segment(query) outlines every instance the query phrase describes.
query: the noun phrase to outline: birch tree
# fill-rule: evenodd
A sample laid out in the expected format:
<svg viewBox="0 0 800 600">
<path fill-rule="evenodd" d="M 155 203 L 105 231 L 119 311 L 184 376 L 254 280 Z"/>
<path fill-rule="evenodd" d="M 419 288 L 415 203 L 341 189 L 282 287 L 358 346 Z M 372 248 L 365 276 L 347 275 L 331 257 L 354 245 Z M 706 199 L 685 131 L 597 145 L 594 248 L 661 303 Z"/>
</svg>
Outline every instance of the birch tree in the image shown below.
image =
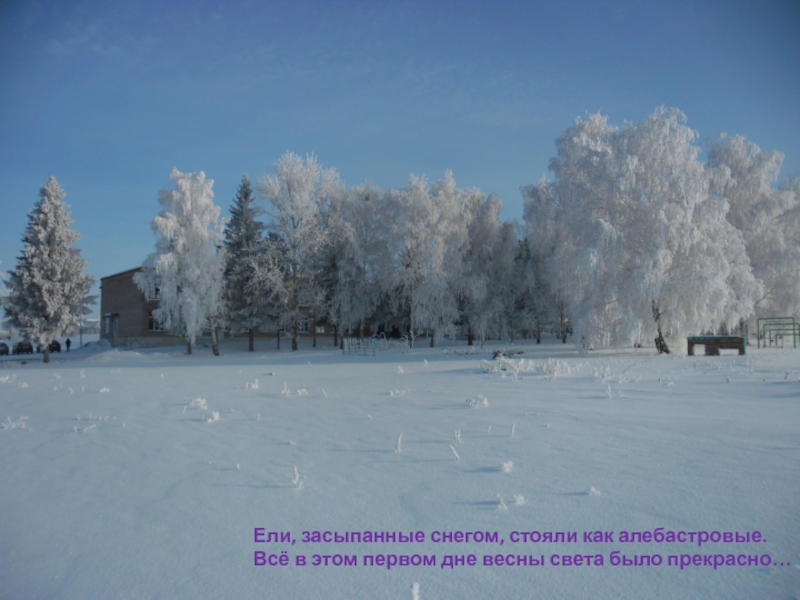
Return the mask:
<svg viewBox="0 0 800 600">
<path fill-rule="evenodd" d="M 596 114 L 580 119 L 557 140 L 558 156 L 550 162 L 556 177 L 553 187 L 559 214 L 559 243 L 553 258 L 562 277 L 563 290 L 579 334 L 587 344 L 634 342 L 654 333 L 659 351 L 669 351 L 665 338 L 670 331 L 675 338 L 688 331 L 701 331 L 748 316 L 761 287 L 752 274 L 741 234 L 726 221 L 727 202 L 710 194 L 709 174 L 698 158 L 699 149 L 692 143 L 698 135 L 684 124 L 685 116 L 679 111 L 660 108 L 642 122 L 626 124 L 621 130 L 609 126 L 606 117 Z"/>
<path fill-rule="evenodd" d="M 274 290 L 282 308 L 279 323 L 292 332 L 291 351 L 297 351 L 301 322 L 311 318 L 311 326 L 314 327 L 314 309 L 324 304 L 324 290 L 321 273 L 323 252 L 330 242 L 329 232 L 325 225 L 324 214 L 332 198 L 343 194 L 343 187 L 334 168 L 323 170 L 312 154 L 304 159 L 293 153 L 285 153 L 274 165 L 275 174 L 259 179 L 259 190 L 268 219 L 266 229 L 279 237 L 284 249 L 284 262 L 280 264 L 274 260 L 260 269 L 259 279 Z"/>
<path fill-rule="evenodd" d="M 223 285 L 224 255 L 222 244 L 225 219 L 220 217 L 220 208 L 213 204 L 213 180 L 206 178 L 203 172 L 183 173 L 173 168 L 170 176 L 176 189 L 164 189 L 159 192 L 158 201 L 162 209 L 152 223 L 152 229 L 157 236 L 156 249 L 143 263 L 142 270 L 134 275 L 134 281 L 148 298 L 159 298 L 159 307 L 153 311 L 153 315 L 165 329 L 184 338 L 187 344 L 187 351 L 190 355 L 197 336 L 207 327 L 211 329 L 214 354 L 218 354 L 218 321 L 221 311 L 221 297 Z"/>
</svg>

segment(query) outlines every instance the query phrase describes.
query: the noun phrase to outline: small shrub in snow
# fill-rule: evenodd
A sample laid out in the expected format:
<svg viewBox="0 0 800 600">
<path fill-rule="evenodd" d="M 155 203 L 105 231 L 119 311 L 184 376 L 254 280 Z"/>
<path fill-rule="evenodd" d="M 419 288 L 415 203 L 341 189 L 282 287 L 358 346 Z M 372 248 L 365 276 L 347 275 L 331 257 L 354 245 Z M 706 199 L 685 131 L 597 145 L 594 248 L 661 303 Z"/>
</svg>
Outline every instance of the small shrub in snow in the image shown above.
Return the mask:
<svg viewBox="0 0 800 600">
<path fill-rule="evenodd" d="M 194 400 L 188 403 L 187 406 L 189 408 L 203 410 L 207 410 L 207 401 L 204 399 L 199 397 Z"/>
<path fill-rule="evenodd" d="M 106 393 L 110 392 L 110 388 L 105 387 L 100 389 L 99 393 Z"/>
<path fill-rule="evenodd" d="M 510 473 L 513 469 L 513 462 L 509 461 L 501 463 L 501 467 L 500 468 L 501 472 L 506 473 Z"/>
<path fill-rule="evenodd" d="M 306 389 L 302 388 L 297 390 L 297 394 L 300 395 L 307 395 L 308 393 Z"/>
<path fill-rule="evenodd" d="M 284 387 L 281 393 L 283 396 L 287 396 L 287 397 L 291 395 L 291 391 L 289 389 L 287 384 L 285 383 L 284 382 Z"/>
<path fill-rule="evenodd" d="M 513 495 L 514 505 L 516 506 L 520 506 L 524 505 L 526 501 L 525 500 L 524 496 L 519 494 L 515 494 L 517 495 Z"/>
<path fill-rule="evenodd" d="M 10 417 L 6 417 L 6 421 L 0 424 L 1 429 L 26 429 L 26 425 L 25 421 L 29 418 L 26 416 L 22 416 L 15 421 L 11 421 Z"/>
<path fill-rule="evenodd" d="M 96 424 L 93 424 L 81 429 L 76 428 L 78 427 L 73 427 L 73 431 L 77 433 L 86 433 L 96 428 Z"/>
<path fill-rule="evenodd" d="M 461 434 L 460 430 L 455 430 L 454 434 L 454 438 L 456 443 L 460 443 L 461 441 Z"/>
<path fill-rule="evenodd" d="M 488 399 L 481 394 L 478 394 L 476 399 L 468 398 L 465 403 L 471 408 L 488 407 Z"/>
<path fill-rule="evenodd" d="M 516 424 L 512 424 L 510 433 L 510 437 L 512 437 L 513 439 L 515 432 Z"/>
<path fill-rule="evenodd" d="M 293 469 L 292 485 L 298 489 L 302 488 L 303 484 L 298 470 L 296 466 L 294 466 Z"/>
<path fill-rule="evenodd" d="M 601 492 L 593 486 L 591 486 L 589 490 L 585 493 L 589 496 L 600 496 Z"/>
<path fill-rule="evenodd" d="M 398 374 L 402 374 L 405 373 L 404 368 L 403 370 L 402 366 L 398 366 L 397 371 Z"/>
<path fill-rule="evenodd" d="M 217 421 L 220 419 L 220 413 L 216 411 L 212 411 L 211 416 L 205 419 L 205 422 L 209 423 Z"/>
<path fill-rule="evenodd" d="M 259 381 L 260 380 L 256 379 L 252 383 L 248 382 L 246 383 L 245 388 L 246 389 L 258 389 L 259 387 Z"/>
<path fill-rule="evenodd" d="M 419 583 L 415 582 L 416 583 L 413 583 L 411 588 L 412 594 L 412 600 L 420 600 L 419 591 Z"/>
<path fill-rule="evenodd" d="M 499 494 L 497 497 L 497 510 L 507 510 L 507 506 L 504 502 L 502 497 Z"/>
<path fill-rule="evenodd" d="M 398 437 L 396 443 L 395 453 L 400 453 L 402 449 L 402 435 L 404 434 L 400 433 Z"/>
</svg>

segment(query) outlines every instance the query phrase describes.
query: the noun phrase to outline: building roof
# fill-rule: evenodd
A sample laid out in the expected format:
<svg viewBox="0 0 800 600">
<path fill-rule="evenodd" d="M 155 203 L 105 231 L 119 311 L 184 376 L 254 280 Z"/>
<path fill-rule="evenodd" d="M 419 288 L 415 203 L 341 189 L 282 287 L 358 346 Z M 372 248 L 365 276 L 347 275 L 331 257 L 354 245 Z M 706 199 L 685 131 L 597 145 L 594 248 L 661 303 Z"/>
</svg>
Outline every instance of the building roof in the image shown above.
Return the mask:
<svg viewBox="0 0 800 600">
<path fill-rule="evenodd" d="M 136 267 L 132 269 L 131 269 L 107 276 L 101 278 L 100 280 L 103 281 L 103 280 L 118 277 L 129 274 L 134 273 L 138 271 L 141 271 L 141 267 Z"/>
</svg>

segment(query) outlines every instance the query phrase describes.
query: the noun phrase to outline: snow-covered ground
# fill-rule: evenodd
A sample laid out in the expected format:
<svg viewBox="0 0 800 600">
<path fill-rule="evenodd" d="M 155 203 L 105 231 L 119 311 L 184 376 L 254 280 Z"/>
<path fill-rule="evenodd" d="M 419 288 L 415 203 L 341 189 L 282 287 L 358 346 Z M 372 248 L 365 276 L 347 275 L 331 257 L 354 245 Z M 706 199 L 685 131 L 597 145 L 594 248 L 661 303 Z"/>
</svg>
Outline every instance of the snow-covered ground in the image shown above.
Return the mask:
<svg viewBox="0 0 800 600">
<path fill-rule="evenodd" d="M 579 354 L 572 347 L 551 343 L 513 347 L 525 351 L 503 370 L 487 373 L 493 347 L 464 356 L 465 345 L 381 351 L 376 357 L 344 356 L 331 348 L 280 353 L 262 343 L 254 354 L 229 343 L 218 358 L 203 348 L 191 357 L 179 349 L 133 352 L 87 348 L 54 356 L 51 364 L 3 360 L 0 371 L 0 598 L 274 598 L 278 599 L 651 598 L 791 599 L 800 597 L 800 350 L 748 349 L 748 356 L 656 356 L 649 350 Z M 304 543 L 304 532 L 423 532 L 425 542 Z M 621 533 L 658 531 L 685 541 L 629 543 Z M 698 541 L 695 532 L 749 534 L 750 542 Z M 483 542 L 436 541 L 452 532 L 479 532 Z M 516 563 L 517 554 L 545 564 L 532 566 L 496 565 L 497 554 Z M 576 533 L 574 542 L 545 543 L 546 532 Z M 270 532 L 289 532 L 292 542 L 254 542 Z M 419 562 L 423 557 L 434 565 L 388 567 L 382 561 Z M 645 555 L 661 565 L 624 565 Z"/>
</svg>

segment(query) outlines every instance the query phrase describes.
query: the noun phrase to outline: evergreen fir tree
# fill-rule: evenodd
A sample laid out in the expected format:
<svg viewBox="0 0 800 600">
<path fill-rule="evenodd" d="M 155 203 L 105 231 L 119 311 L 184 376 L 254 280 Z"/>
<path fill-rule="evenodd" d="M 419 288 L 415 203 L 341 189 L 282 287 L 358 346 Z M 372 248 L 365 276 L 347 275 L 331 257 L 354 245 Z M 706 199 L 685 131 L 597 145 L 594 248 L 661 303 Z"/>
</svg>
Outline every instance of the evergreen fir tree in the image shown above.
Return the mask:
<svg viewBox="0 0 800 600">
<path fill-rule="evenodd" d="M 28 225 L 22 237 L 25 246 L 14 270 L 10 272 L 7 286 L 8 294 L 3 303 L 8 323 L 44 350 L 44 363 L 49 362 L 49 344 L 57 338 L 79 327 L 86 312 L 86 306 L 95 302 L 94 297 L 89 296 L 89 290 L 94 281 L 91 276 L 82 274 L 87 262 L 81 258 L 80 251 L 71 245 L 80 238 L 78 233 L 68 228 L 72 223 L 67 205 L 62 201 L 66 194 L 52 176 L 40 191 L 40 199 L 28 215 Z"/>
<path fill-rule="evenodd" d="M 224 273 L 224 308 L 227 321 L 232 333 L 248 332 L 249 342 L 248 347 L 249 351 L 254 351 L 254 332 L 265 322 L 267 309 L 266 302 L 267 298 L 257 286 L 252 285 L 264 250 L 264 240 L 263 236 L 264 224 L 256 220 L 255 200 L 249 178 L 246 174 L 242 180 L 230 210 L 231 216 L 225 231 L 226 263 Z"/>
</svg>

